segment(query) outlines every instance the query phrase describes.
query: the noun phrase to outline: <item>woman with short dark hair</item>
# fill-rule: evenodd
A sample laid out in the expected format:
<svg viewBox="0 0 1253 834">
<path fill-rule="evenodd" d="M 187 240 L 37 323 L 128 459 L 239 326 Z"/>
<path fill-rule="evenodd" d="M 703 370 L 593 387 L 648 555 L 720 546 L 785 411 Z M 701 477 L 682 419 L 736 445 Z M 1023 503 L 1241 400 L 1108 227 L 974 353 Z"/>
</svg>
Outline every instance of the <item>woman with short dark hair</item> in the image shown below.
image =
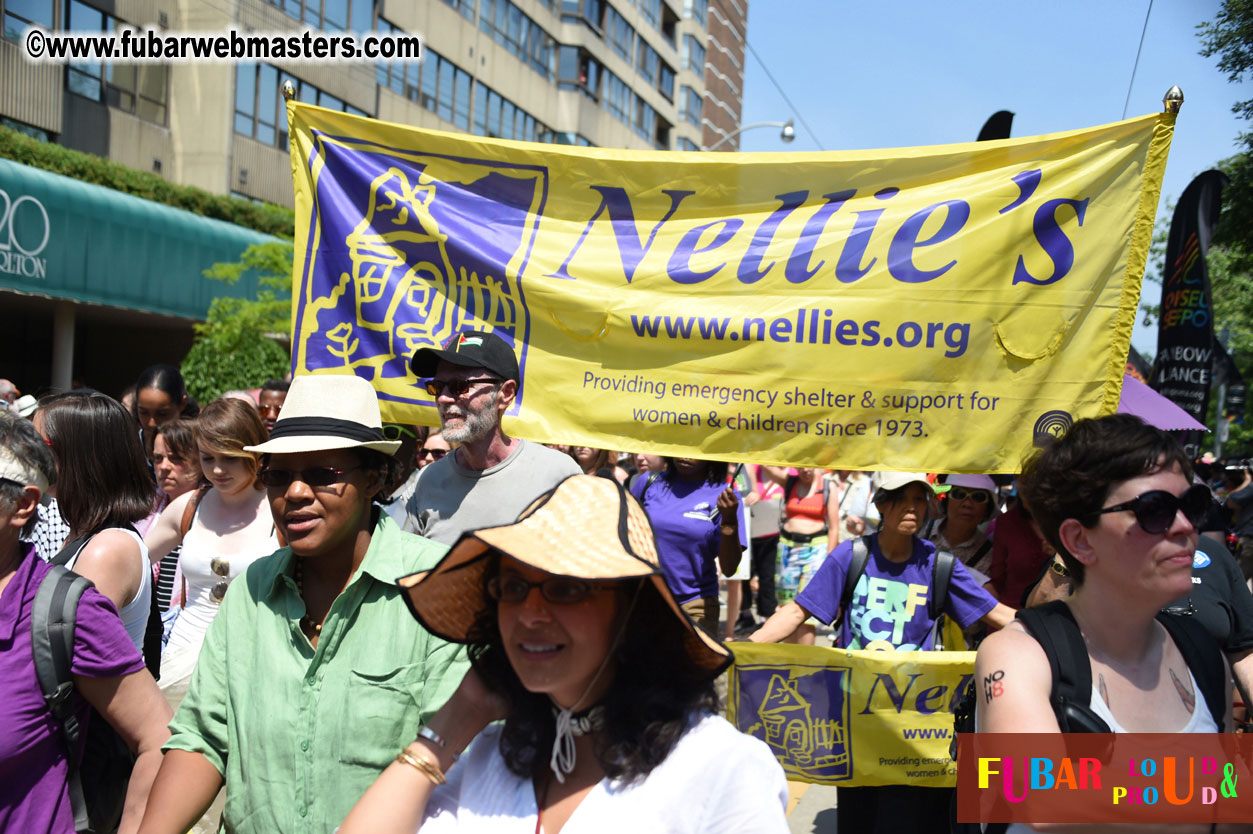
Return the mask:
<svg viewBox="0 0 1253 834">
<path fill-rule="evenodd" d="M 153 447 L 154 430 L 158 426 L 182 417 L 196 417 L 199 409 L 189 396 L 179 369 L 172 365 L 158 364 L 149 367 L 142 371 L 135 384 L 133 415 L 140 425 L 145 452 L 150 455 Z"/>
<path fill-rule="evenodd" d="M 663 576 L 648 520 L 636 501 L 609 479 L 576 474 L 539 498 L 514 524 L 468 532 L 433 570 L 401 579 L 414 614 L 432 633 L 469 645 L 472 669 L 456 692 L 361 799 L 340 829 L 341 834 L 476 831 L 528 834 L 540 830 L 573 832 L 664 831 L 679 834 L 786 831 L 787 785 L 781 768 L 763 742 L 741 733 L 719 715 L 713 680 L 731 663 L 730 653 L 683 614 Z"/>
<path fill-rule="evenodd" d="M 71 528 L 70 540 L 54 561 L 89 579 L 117 606 L 127 633 L 142 652 L 151 606 L 152 579 L 147 550 L 134 525 L 149 516 L 155 501 L 155 489 L 133 423 L 117 401 L 96 391 L 79 390 L 43 398 L 32 422 L 54 452 L 58 469 L 57 496 L 60 512 Z M 151 669 L 156 659 L 147 657 Z"/>
</svg>

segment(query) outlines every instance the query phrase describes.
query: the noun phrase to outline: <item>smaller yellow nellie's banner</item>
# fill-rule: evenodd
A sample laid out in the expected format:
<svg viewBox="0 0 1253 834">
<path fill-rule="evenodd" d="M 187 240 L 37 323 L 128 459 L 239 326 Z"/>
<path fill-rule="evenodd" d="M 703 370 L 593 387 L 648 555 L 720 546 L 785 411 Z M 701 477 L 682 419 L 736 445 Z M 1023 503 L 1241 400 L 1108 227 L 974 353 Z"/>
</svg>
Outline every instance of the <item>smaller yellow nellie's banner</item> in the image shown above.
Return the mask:
<svg viewBox="0 0 1253 834">
<path fill-rule="evenodd" d="M 413 129 L 292 102 L 288 104 L 296 212 L 293 329 L 294 373 L 352 373 L 372 381 L 387 420 L 437 424 L 436 403 L 407 365 L 415 349 L 440 346 L 464 329 L 491 330 L 516 351 L 521 391 L 506 413 L 505 431 L 532 440 L 727 460 L 858 469 L 1016 471 L 1033 442 L 1116 408 L 1175 116 L 1161 113 L 1070 133 L 946 146 L 832 153 L 674 153 L 540 145 Z"/>
<path fill-rule="evenodd" d="M 791 780 L 839 786 L 865 786 L 903 784 L 930 787 L 953 787 L 957 769 L 948 752 L 953 730 L 953 713 L 973 675 L 975 652 L 868 652 L 799 645 L 732 643 L 735 659 L 728 681 L 728 718 L 741 731 L 767 743 Z"/>
</svg>

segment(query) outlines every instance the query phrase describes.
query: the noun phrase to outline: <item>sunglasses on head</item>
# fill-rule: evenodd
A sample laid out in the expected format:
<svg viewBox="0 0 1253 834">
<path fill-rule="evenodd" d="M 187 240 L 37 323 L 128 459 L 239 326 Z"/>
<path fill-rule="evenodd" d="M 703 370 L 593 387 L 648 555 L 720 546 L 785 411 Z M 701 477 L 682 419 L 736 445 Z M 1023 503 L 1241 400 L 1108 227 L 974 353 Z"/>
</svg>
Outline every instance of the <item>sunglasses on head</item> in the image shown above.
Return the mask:
<svg viewBox="0 0 1253 834">
<path fill-rule="evenodd" d="M 977 504 L 987 503 L 990 499 L 989 493 L 985 490 L 973 489 L 968 489 L 954 486 L 950 489 L 948 493 L 949 498 L 953 500 L 969 500 Z"/>
<path fill-rule="evenodd" d="M 266 487 L 288 487 L 294 480 L 298 480 L 310 487 L 326 487 L 341 481 L 346 473 L 362 467 L 357 466 L 344 469 L 340 469 L 332 467 L 318 467 L 302 470 L 293 470 L 277 469 L 270 467 L 262 468 L 258 474 L 260 480 Z"/>
<path fill-rule="evenodd" d="M 1129 501 L 1093 512 L 1092 516 L 1125 510 L 1133 512 L 1140 527 L 1147 533 L 1157 535 L 1167 532 L 1173 524 L 1177 514 L 1181 511 L 1192 526 L 1197 527 L 1207 514 L 1213 502 L 1212 495 L 1208 487 L 1198 484 L 1191 487 L 1179 497 L 1165 490 L 1154 490 L 1146 492 Z"/>
<path fill-rule="evenodd" d="M 524 602 L 532 588 L 539 588 L 544 599 L 551 604 L 562 605 L 578 603 L 588 597 L 593 589 L 592 585 L 582 580 L 567 577 L 553 576 L 538 582 L 530 582 L 518 576 L 495 576 L 487 582 L 487 593 L 495 601 L 515 604 Z"/>
<path fill-rule="evenodd" d="M 463 380 L 446 380 L 432 379 L 427 382 L 425 386 L 426 391 L 433 397 L 439 397 L 444 390 L 453 398 L 458 398 L 465 394 L 472 386 L 480 383 L 501 384 L 503 380 L 496 378 L 483 377 Z"/>
</svg>

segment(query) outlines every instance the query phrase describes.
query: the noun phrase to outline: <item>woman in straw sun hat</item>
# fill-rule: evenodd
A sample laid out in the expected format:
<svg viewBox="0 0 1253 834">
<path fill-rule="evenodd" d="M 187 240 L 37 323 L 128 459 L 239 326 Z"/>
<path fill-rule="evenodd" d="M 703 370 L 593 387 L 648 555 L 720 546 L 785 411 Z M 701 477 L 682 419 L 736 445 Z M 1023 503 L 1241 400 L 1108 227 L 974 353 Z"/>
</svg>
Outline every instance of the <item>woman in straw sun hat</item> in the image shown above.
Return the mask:
<svg viewBox="0 0 1253 834">
<path fill-rule="evenodd" d="M 229 587 L 206 634 L 188 692 L 171 725 L 172 736 L 145 815 L 142 834 L 183 834 L 226 782 L 225 827 L 235 834 L 332 830 L 393 756 L 395 733 L 413 734 L 444 703 L 466 671 L 464 651 L 421 628 L 408 613 L 395 577 L 434 567 L 446 548 L 402 532 L 373 502 L 385 483 L 398 442 L 385 440 L 376 395 L 368 382 L 354 376 L 322 375 L 296 378 L 268 441 L 244 449 L 263 455 L 260 473 L 275 525 L 286 546 L 252 564 Z"/>
<path fill-rule="evenodd" d="M 415 615 L 432 633 L 468 645 L 472 668 L 459 688 L 367 792 L 340 829 L 340 833 L 481 831 L 516 832 L 785 832 L 787 789 L 783 771 L 762 742 L 740 733 L 718 715 L 713 680 L 732 662 L 728 650 L 695 626 L 681 610 L 660 574 L 654 537 L 640 505 L 612 480 L 577 474 L 539 498 L 514 524 L 466 533 L 434 570 L 400 579 Z"/>
</svg>

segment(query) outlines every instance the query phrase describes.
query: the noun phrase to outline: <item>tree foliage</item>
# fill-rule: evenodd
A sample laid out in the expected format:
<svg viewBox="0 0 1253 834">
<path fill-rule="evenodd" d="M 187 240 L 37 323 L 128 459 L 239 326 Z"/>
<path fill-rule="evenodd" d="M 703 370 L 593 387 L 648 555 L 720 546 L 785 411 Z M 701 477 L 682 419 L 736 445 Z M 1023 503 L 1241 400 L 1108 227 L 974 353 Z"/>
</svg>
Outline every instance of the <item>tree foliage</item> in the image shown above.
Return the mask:
<svg viewBox="0 0 1253 834">
<path fill-rule="evenodd" d="M 256 271 L 260 287 L 256 299 L 220 297 L 212 302 L 205 323 L 195 325 L 196 339 L 181 366 L 188 392 L 202 404 L 228 390 L 253 388 L 272 378 L 282 378 L 290 368 L 289 350 L 279 341 L 289 339 L 291 330 L 291 283 L 293 248 L 289 243 L 271 242 L 249 246 L 238 262 L 217 263 L 204 272 L 205 276 L 231 285 L 246 273 Z"/>
</svg>

